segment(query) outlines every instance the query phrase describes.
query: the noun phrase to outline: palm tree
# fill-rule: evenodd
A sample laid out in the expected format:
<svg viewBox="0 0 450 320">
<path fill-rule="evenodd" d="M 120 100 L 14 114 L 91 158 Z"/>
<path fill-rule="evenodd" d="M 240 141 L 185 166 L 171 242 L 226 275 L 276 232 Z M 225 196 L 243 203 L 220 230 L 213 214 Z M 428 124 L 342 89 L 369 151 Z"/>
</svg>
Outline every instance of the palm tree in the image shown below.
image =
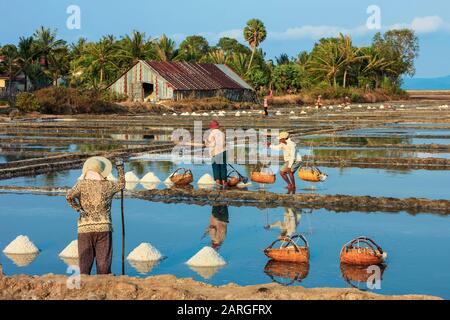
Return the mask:
<svg viewBox="0 0 450 320">
<path fill-rule="evenodd" d="M 73 59 L 77 59 L 81 57 L 84 52 L 85 49 L 87 44 L 87 39 L 82 37 L 80 37 L 76 43 L 72 43 L 70 46 L 70 50 L 71 58 Z"/>
<path fill-rule="evenodd" d="M 349 70 L 357 62 L 363 58 L 360 54 L 360 49 L 353 47 L 352 43 L 352 39 L 348 36 L 344 36 L 344 35 L 340 33 L 338 46 L 342 56 L 344 57 L 345 61 L 343 68 L 344 68 L 343 79 L 343 88 L 346 88 L 347 82 L 347 78 Z"/>
<path fill-rule="evenodd" d="M 2 47 L 1 54 L 2 58 L 1 63 L 1 68 L 7 73 L 9 77 L 8 84 L 8 99 L 11 100 L 12 94 L 12 85 L 15 78 L 20 71 L 20 57 L 16 45 L 9 44 Z"/>
<path fill-rule="evenodd" d="M 24 38 L 23 36 L 19 38 L 18 48 L 19 60 L 20 70 L 25 76 L 25 86 L 24 90 L 28 92 L 28 79 L 32 71 L 32 67 L 33 61 L 36 57 L 36 51 L 34 45 L 34 39 L 31 37 Z"/>
<path fill-rule="evenodd" d="M 200 36 L 189 36 L 180 44 L 179 51 L 179 56 L 177 57 L 179 60 L 190 61 L 198 61 L 208 53 L 209 49 L 209 43 L 204 37 Z"/>
<path fill-rule="evenodd" d="M 266 29 L 262 21 L 258 19 L 252 19 L 247 22 L 247 26 L 245 27 L 243 32 L 244 38 L 249 44 L 252 49 L 251 57 L 247 68 L 247 72 L 250 71 L 255 53 L 257 48 L 266 38 L 267 34 Z"/>
<path fill-rule="evenodd" d="M 34 34 L 34 38 L 37 52 L 40 56 L 44 58 L 44 68 L 48 70 L 49 64 L 49 59 L 55 54 L 59 51 L 63 50 L 66 44 L 64 40 L 59 39 L 58 41 L 56 38 L 56 30 L 52 30 L 41 26 Z"/>
<path fill-rule="evenodd" d="M 338 84 L 337 79 L 338 74 L 342 71 L 346 63 L 345 57 L 343 56 L 336 39 L 324 39 L 319 42 L 315 47 L 311 55 L 311 58 L 308 64 L 308 68 L 315 76 L 316 80 L 320 79 L 324 79 L 328 80 L 331 85 L 336 88 Z"/>
<path fill-rule="evenodd" d="M 247 54 L 242 53 L 233 53 L 230 58 L 229 63 L 229 65 L 239 76 L 244 77 L 245 75 L 249 70 L 247 70 L 248 63 L 249 59 Z"/>
<path fill-rule="evenodd" d="M 375 81 L 375 88 L 379 87 L 380 80 L 383 74 L 387 72 L 392 72 L 391 66 L 396 62 L 392 61 L 387 61 L 378 50 L 376 50 L 372 47 L 365 47 L 360 50 L 360 53 L 362 62 L 362 66 L 360 72 L 363 76 L 371 78 Z"/>
<path fill-rule="evenodd" d="M 277 65 L 291 64 L 289 63 L 291 63 L 291 61 L 289 57 L 286 53 L 282 53 L 280 56 L 275 58 L 277 63 Z"/>
<path fill-rule="evenodd" d="M 167 35 L 162 35 L 159 40 L 157 40 L 153 42 L 153 46 L 154 56 L 156 60 L 161 61 L 172 61 L 177 54 L 176 45 L 174 41 L 166 36 Z"/>
<path fill-rule="evenodd" d="M 130 64 L 134 64 L 140 60 L 145 60 L 149 57 L 150 51 L 150 40 L 146 39 L 145 33 L 134 30 L 131 35 L 131 37 L 128 35 L 125 36 L 122 41 L 122 51 L 124 58 L 128 60 Z"/>
<path fill-rule="evenodd" d="M 216 64 L 228 64 L 229 60 L 229 59 L 224 50 L 220 49 L 216 49 L 208 53 L 208 55 L 202 60 Z"/>
</svg>

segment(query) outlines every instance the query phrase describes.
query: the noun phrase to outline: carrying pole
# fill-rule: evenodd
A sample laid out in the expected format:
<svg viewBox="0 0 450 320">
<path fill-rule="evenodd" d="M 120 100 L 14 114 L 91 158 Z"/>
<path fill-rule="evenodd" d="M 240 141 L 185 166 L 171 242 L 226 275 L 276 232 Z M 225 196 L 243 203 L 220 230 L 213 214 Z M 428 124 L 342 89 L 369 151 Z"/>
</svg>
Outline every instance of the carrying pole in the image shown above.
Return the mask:
<svg viewBox="0 0 450 320">
<path fill-rule="evenodd" d="M 125 275 L 125 228 L 124 209 L 124 192 L 125 191 L 121 190 L 121 211 L 122 229 L 122 275 Z"/>
</svg>

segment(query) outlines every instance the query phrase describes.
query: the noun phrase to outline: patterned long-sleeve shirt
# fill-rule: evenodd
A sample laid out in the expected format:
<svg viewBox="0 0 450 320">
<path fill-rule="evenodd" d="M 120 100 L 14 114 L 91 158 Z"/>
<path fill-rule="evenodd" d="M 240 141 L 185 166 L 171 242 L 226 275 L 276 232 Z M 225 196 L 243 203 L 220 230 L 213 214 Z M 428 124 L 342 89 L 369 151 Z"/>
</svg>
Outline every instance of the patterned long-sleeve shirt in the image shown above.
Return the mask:
<svg viewBox="0 0 450 320">
<path fill-rule="evenodd" d="M 80 216 L 78 220 L 78 233 L 101 232 L 105 232 L 112 231 L 111 208 L 111 203 L 113 198 L 116 193 L 125 188 L 125 178 L 123 168 L 119 167 L 118 169 L 119 177 L 118 183 L 106 180 L 81 180 L 71 189 L 67 193 L 66 199 L 72 208 L 80 212 Z"/>
</svg>

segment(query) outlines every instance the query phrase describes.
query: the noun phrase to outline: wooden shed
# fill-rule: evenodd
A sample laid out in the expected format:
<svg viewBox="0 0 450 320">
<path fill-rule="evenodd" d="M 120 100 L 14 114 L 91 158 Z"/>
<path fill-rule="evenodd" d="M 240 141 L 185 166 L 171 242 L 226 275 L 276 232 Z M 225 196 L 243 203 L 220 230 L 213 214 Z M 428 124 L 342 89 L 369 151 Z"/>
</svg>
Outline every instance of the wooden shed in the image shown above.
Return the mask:
<svg viewBox="0 0 450 320">
<path fill-rule="evenodd" d="M 194 98 L 219 97 L 224 97 L 232 101 L 255 101 L 256 97 L 255 93 L 252 87 L 248 84 L 226 65 L 205 63 L 179 62 L 168 62 L 146 61 L 140 60 L 117 79 L 107 88 L 117 93 L 127 95 L 131 101 L 144 101 L 157 102 L 163 100 L 178 100 Z"/>
</svg>

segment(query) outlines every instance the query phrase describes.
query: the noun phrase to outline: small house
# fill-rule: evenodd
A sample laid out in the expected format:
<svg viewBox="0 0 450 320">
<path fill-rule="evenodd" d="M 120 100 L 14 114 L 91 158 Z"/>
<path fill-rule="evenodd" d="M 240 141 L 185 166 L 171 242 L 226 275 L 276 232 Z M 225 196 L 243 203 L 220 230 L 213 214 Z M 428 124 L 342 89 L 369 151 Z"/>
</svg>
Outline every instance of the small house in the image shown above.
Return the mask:
<svg viewBox="0 0 450 320">
<path fill-rule="evenodd" d="M 232 69 L 225 65 L 221 64 L 182 62 L 169 62 L 147 61 L 140 60 L 134 65 L 121 75 L 118 79 L 108 86 L 108 89 L 116 93 L 128 96 L 129 100 L 134 101 L 142 101 L 157 102 L 165 100 L 176 100 L 215 97 L 224 97 L 232 101 L 255 101 L 256 97 L 255 93 L 252 87 L 236 74 Z"/>
</svg>

